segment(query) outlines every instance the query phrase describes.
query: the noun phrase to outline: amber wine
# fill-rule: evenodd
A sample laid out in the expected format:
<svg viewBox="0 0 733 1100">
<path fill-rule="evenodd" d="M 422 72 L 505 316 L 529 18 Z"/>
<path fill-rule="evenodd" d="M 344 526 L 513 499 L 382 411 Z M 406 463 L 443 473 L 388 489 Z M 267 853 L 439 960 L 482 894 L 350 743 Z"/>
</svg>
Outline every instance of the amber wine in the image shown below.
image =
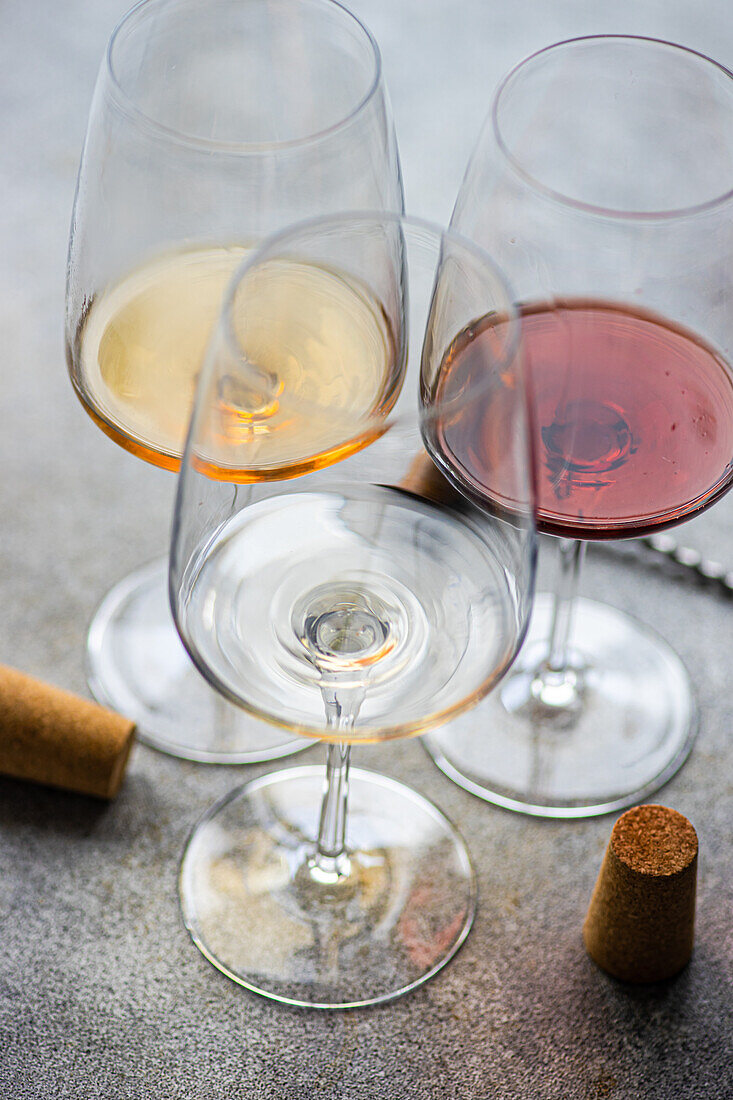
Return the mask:
<svg viewBox="0 0 733 1100">
<path fill-rule="evenodd" d="M 400 357 L 383 309 L 361 284 L 317 265 L 273 259 L 245 275 L 233 299 L 231 345 L 218 349 L 223 361 L 214 365 L 211 428 L 199 454 L 215 475 L 248 482 L 292 475 L 323 466 L 353 451 L 374 437 L 374 422 L 392 406 L 400 386 Z M 229 280 L 248 250 L 222 246 L 176 253 L 146 264 L 94 299 L 69 350 L 72 377 L 84 405 L 102 429 L 125 448 L 153 463 L 174 470 L 179 464 L 199 373 Z"/>
</svg>

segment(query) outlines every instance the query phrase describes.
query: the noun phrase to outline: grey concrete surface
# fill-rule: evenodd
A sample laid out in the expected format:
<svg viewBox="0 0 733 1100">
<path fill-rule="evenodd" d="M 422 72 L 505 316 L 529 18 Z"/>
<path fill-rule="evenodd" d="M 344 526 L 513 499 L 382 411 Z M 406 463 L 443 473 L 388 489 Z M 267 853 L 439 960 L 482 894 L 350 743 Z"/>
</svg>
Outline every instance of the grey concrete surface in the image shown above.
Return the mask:
<svg viewBox="0 0 733 1100">
<path fill-rule="evenodd" d="M 250 1099 L 511 1100 L 724 1100 L 733 1094 L 733 604 L 654 569 L 591 552 L 584 591 L 641 615 L 675 645 L 691 672 L 701 707 L 701 730 L 690 762 L 658 797 L 693 820 L 701 843 L 697 939 L 692 964 L 679 978 L 655 987 L 628 989 L 601 974 L 583 953 L 580 928 L 612 819 L 570 824 L 533 821 L 491 808 L 459 790 L 436 771 L 416 741 L 357 751 L 357 761 L 408 781 L 443 807 L 464 833 L 479 872 L 480 908 L 470 940 L 445 972 L 410 996 L 378 1009 L 322 1014 L 281 1008 L 248 994 L 214 971 L 187 939 L 178 916 L 175 872 L 186 835 L 201 812 L 234 785 L 268 768 L 197 767 L 136 747 L 122 794 L 110 804 L 0 779 L 0 1100 Z M 61 341 L 65 250 L 76 169 L 97 63 L 125 0 L 4 1 L 0 37 L 0 342 L 2 366 L 0 437 L 0 660 L 84 694 L 83 640 L 92 611 L 109 586 L 166 545 L 173 480 L 116 449 L 82 414 L 65 374 Z M 733 63 L 733 28 L 727 0 L 620 0 L 612 6 L 593 0 L 459 0 L 354 0 L 381 42 L 402 150 L 410 212 L 446 219 L 493 86 L 506 68 L 535 47 L 574 34 L 614 30 L 678 39 Z M 733 500 L 729 498 L 698 530 L 720 556 L 733 561 Z M 299 759 L 317 761 L 317 745 Z"/>
</svg>

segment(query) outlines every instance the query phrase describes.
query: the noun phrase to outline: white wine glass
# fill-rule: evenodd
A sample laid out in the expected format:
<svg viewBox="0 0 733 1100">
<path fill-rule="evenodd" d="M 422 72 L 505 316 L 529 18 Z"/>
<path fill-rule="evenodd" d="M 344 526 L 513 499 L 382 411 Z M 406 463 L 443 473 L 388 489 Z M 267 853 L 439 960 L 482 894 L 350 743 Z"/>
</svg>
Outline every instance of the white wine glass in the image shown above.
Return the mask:
<svg viewBox="0 0 733 1100">
<path fill-rule="evenodd" d="M 500 680 L 520 646 L 530 611 L 535 559 L 531 466 L 518 327 L 505 281 L 483 250 L 448 231 L 390 214 L 371 213 L 318 219 L 294 226 L 266 242 L 240 269 L 228 290 L 200 380 L 178 488 L 170 561 L 170 599 L 182 640 L 200 670 L 223 696 L 260 718 L 328 744 L 327 772 L 316 766 L 285 769 L 241 787 L 207 812 L 190 837 L 180 875 L 182 913 L 193 940 L 212 963 L 244 987 L 279 1001 L 322 1008 L 374 1004 L 407 992 L 437 972 L 454 955 L 470 928 L 475 902 L 475 879 L 462 838 L 433 804 L 402 783 L 350 766 L 350 745 L 416 735 L 473 705 Z M 457 426 L 489 391 L 502 400 L 505 413 L 490 480 L 493 502 L 482 511 L 454 488 L 433 460 L 449 425 Z M 459 390 L 441 384 L 446 365 L 456 356 L 470 357 L 474 374 Z M 503 322 L 484 334 L 488 314 Z"/>
<path fill-rule="evenodd" d="M 70 378 L 85 409 L 107 436 L 138 457 L 170 471 L 178 468 L 200 363 L 226 284 L 244 255 L 264 235 L 301 218 L 333 210 L 367 208 L 403 209 L 399 161 L 377 46 L 365 26 L 332 0 L 146 0 L 127 13 L 111 37 L 94 92 L 72 219 L 67 288 L 66 343 Z M 90 687 L 97 698 L 137 721 L 140 738 L 159 750 L 195 760 L 237 764 L 281 756 L 306 747 L 302 740 L 254 721 L 212 693 L 188 660 L 171 621 L 167 598 L 167 562 L 161 559 L 122 581 L 105 597 L 90 627 L 87 650 Z"/>
<path fill-rule="evenodd" d="M 500 691 L 472 716 L 432 734 L 425 745 L 444 772 L 466 789 L 500 806 L 540 816 L 579 818 L 614 811 L 646 799 L 680 769 L 690 750 L 698 725 L 689 676 L 674 649 L 647 625 L 603 602 L 575 598 L 586 541 L 637 537 L 675 525 L 713 505 L 733 482 L 733 302 L 730 261 L 733 244 L 733 74 L 713 61 L 684 47 L 648 39 L 606 36 L 564 42 L 541 51 L 520 64 L 501 84 L 463 182 L 451 224 L 486 247 L 504 269 L 518 294 L 534 406 L 539 531 L 559 537 L 560 576 L 553 596 L 538 596 L 527 643 Z M 491 439 L 494 412 L 477 413 L 468 468 L 481 468 L 483 439 Z"/>
</svg>

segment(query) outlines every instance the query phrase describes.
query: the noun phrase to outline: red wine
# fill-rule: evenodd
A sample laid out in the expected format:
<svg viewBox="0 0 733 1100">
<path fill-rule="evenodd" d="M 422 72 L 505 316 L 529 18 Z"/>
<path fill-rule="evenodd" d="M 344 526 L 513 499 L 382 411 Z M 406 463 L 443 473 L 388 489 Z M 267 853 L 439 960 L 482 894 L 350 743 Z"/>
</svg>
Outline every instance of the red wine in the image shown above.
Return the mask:
<svg viewBox="0 0 733 1100">
<path fill-rule="evenodd" d="M 523 339 L 531 389 L 539 530 L 580 539 L 630 537 L 676 523 L 712 504 L 733 482 L 733 376 L 723 358 L 697 336 L 653 314 L 602 301 L 569 300 L 523 308 Z M 438 426 L 433 441 L 442 460 L 469 492 L 511 507 L 512 493 L 507 460 L 509 405 L 516 397 L 499 384 Z M 451 346 L 438 374 L 436 398 L 443 401 L 478 386 L 494 360 L 505 320 L 491 314 L 462 332 Z"/>
</svg>

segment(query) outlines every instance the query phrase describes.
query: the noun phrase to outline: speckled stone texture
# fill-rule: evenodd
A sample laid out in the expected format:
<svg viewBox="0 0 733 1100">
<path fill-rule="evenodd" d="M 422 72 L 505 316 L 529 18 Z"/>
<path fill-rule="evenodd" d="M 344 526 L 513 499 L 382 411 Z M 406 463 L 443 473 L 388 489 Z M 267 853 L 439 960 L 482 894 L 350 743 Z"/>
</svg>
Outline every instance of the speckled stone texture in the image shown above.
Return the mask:
<svg viewBox="0 0 733 1100">
<path fill-rule="evenodd" d="M 197 767 L 136 747 L 121 795 L 110 805 L 6 779 L 0 781 L 0 1100 L 208 1100 L 212 1098 L 367 1100 L 729 1100 L 733 1093 L 733 603 L 641 563 L 591 548 L 584 591 L 644 617 L 675 645 L 691 672 L 700 703 L 701 729 L 692 757 L 679 776 L 656 797 L 692 820 L 700 839 L 697 934 L 692 963 L 678 978 L 654 987 L 625 988 L 596 968 L 583 949 L 581 927 L 613 820 L 565 824 L 530 820 L 490 808 L 454 786 L 435 769 L 417 741 L 356 751 L 356 762 L 408 781 L 438 803 L 462 829 L 479 872 L 480 906 L 473 933 L 445 972 L 406 999 L 376 1009 L 322 1014 L 273 1006 L 226 981 L 191 945 L 179 919 L 176 891 L 177 864 L 187 833 L 206 806 L 238 783 L 269 768 Z M 0 331 L 2 339 L 0 526 L 0 660 L 84 694 L 83 641 L 92 610 L 112 583 L 165 549 L 174 480 L 116 449 L 85 417 L 66 378 L 62 346 L 64 262 L 75 175 L 96 69 L 108 35 L 126 0 L 34 0 L 3 5 L 0 38 L 0 176 Z M 380 42 L 397 122 L 410 212 L 446 220 L 494 84 L 508 67 L 534 48 L 572 35 L 616 30 L 678 39 L 733 63 L 733 27 L 728 0 L 583 0 L 459 0 L 353 0 Z M 733 499 L 729 498 L 689 533 L 733 565 Z M 316 745 L 298 759 L 317 761 L 323 751 Z"/>
</svg>

